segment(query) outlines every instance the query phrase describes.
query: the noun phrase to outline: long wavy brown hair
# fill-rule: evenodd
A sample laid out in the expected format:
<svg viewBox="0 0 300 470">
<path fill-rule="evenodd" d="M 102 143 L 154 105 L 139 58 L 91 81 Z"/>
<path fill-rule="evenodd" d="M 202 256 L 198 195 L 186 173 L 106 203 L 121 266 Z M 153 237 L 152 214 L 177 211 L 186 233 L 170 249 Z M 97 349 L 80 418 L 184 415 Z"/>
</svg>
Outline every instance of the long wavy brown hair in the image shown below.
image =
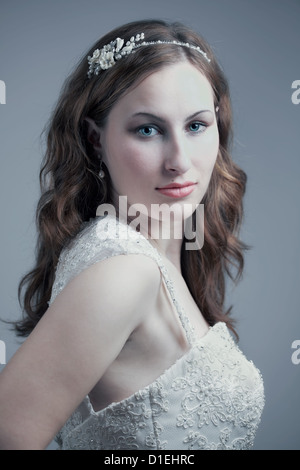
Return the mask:
<svg viewBox="0 0 300 470">
<path fill-rule="evenodd" d="M 208 189 L 202 202 L 205 206 L 204 246 L 199 250 L 185 250 L 182 244 L 181 259 L 183 276 L 192 295 L 202 314 L 210 325 L 223 320 L 233 332 L 233 321 L 229 315 L 231 307 L 225 312 L 226 276 L 237 282 L 242 274 L 244 263 L 243 251 L 247 247 L 238 237 L 243 214 L 242 200 L 245 191 L 246 175 L 233 161 L 230 155 L 230 147 L 232 139 L 232 115 L 228 83 L 209 46 L 199 35 L 180 23 L 168 23 L 158 20 L 145 20 L 127 24 L 110 32 L 98 41 L 84 56 L 65 84 L 47 127 L 47 148 L 40 173 L 41 195 L 38 205 L 36 217 L 38 237 L 35 267 L 21 279 L 19 287 L 19 300 L 23 308 L 23 318 L 14 325 L 19 336 L 27 336 L 47 310 L 55 275 L 55 269 L 62 249 L 79 231 L 83 222 L 95 217 L 97 207 L 100 203 L 111 202 L 109 174 L 105 186 L 99 176 L 100 162 L 87 138 L 86 116 L 92 118 L 99 127 L 104 126 L 109 112 L 121 96 L 147 76 L 163 67 L 186 59 L 203 73 L 213 87 L 215 104 L 219 109 L 217 115 L 220 145 L 216 162 Z M 89 79 L 87 75 L 88 67 L 87 56 L 119 37 L 127 40 L 143 31 L 147 41 L 181 41 L 196 45 L 206 52 L 212 61 L 208 62 L 196 50 L 167 44 L 139 48 L 133 53 L 116 62 L 114 66 Z"/>
</svg>

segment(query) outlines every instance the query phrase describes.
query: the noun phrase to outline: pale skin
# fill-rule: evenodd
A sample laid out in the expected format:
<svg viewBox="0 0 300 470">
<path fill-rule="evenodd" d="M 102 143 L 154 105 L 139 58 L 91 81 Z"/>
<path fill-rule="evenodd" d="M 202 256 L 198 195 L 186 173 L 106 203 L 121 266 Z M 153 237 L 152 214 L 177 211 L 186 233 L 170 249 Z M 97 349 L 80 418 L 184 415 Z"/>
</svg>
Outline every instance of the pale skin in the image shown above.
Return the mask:
<svg viewBox="0 0 300 470">
<path fill-rule="evenodd" d="M 31 334 L 4 369 L 0 376 L 0 449 L 44 449 L 88 393 L 95 411 L 100 410 L 112 402 L 120 401 L 151 383 L 190 348 L 156 263 L 142 254 L 115 257 L 98 263 L 84 271 L 69 283 L 57 297 Z M 192 181 L 196 183 L 195 189 L 184 201 L 193 204 L 199 204 L 207 188 L 217 155 L 219 142 L 212 88 L 204 76 L 187 61 L 161 69 L 149 76 L 118 101 L 112 109 L 105 127 L 101 130 L 90 120 L 89 139 L 102 156 L 111 175 L 115 202 L 119 195 L 126 194 L 130 204 L 138 202 L 150 208 L 151 203 L 173 202 L 155 189 L 173 182 Z M 178 298 L 199 337 L 206 334 L 208 326 L 192 297 L 181 274 L 180 265 L 181 240 L 150 240 L 160 252 L 171 275 Z"/>
</svg>

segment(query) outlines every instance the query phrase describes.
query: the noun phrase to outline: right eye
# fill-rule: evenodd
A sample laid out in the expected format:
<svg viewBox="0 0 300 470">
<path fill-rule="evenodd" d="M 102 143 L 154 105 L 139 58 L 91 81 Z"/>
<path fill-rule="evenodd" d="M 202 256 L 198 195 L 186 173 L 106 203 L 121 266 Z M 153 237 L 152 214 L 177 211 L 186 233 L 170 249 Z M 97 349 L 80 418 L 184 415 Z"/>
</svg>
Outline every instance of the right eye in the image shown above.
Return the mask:
<svg viewBox="0 0 300 470">
<path fill-rule="evenodd" d="M 158 134 L 159 133 L 157 129 L 152 126 L 143 126 L 139 128 L 138 127 L 137 133 L 143 137 L 151 137 Z"/>
</svg>

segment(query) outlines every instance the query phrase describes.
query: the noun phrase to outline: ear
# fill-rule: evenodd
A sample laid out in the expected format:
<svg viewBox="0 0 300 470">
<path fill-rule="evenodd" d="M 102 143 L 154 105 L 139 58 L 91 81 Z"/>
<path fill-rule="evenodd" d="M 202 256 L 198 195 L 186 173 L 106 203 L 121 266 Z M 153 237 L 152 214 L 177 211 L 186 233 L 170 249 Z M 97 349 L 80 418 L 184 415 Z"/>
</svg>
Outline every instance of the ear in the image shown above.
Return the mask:
<svg viewBox="0 0 300 470">
<path fill-rule="evenodd" d="M 100 134 L 101 136 L 100 129 L 96 124 L 94 120 L 88 117 L 87 116 L 84 120 L 87 124 L 87 138 L 89 142 L 93 145 L 95 151 L 97 152 L 101 151 Z"/>
</svg>

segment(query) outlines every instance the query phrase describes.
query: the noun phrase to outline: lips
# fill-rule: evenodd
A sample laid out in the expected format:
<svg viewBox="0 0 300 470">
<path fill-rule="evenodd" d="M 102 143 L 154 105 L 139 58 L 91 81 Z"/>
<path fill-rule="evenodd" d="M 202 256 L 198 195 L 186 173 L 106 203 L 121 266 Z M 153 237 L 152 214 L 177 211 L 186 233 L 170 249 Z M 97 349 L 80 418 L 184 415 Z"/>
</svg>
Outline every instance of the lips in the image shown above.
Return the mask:
<svg viewBox="0 0 300 470">
<path fill-rule="evenodd" d="M 173 198 L 180 198 L 185 197 L 192 193 L 195 188 L 196 184 L 197 183 L 190 182 L 187 182 L 183 183 L 171 183 L 165 186 L 160 188 L 156 188 L 156 190 L 160 192 L 160 193 Z"/>
</svg>

